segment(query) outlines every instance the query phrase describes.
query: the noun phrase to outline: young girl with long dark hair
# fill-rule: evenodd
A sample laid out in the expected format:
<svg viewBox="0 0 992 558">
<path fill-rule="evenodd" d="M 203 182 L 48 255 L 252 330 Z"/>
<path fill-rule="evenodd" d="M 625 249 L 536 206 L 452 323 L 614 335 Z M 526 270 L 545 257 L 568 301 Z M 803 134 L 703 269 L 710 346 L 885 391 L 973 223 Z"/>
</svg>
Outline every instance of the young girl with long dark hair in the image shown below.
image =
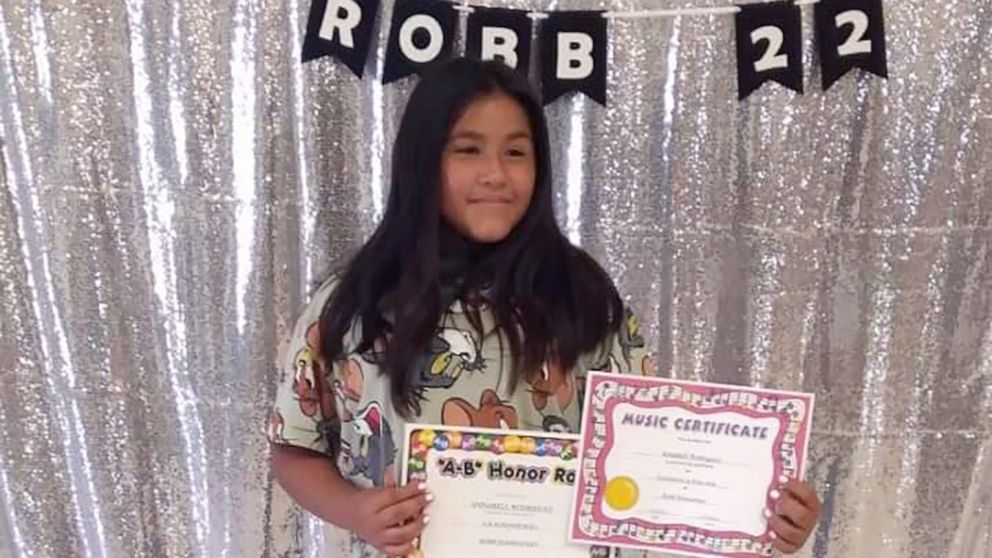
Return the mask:
<svg viewBox="0 0 992 558">
<path fill-rule="evenodd" d="M 415 485 L 398 487 L 398 462 L 405 422 L 494 428 L 578 432 L 585 375 L 590 369 L 639 374 L 652 369 L 633 312 L 625 308 L 609 276 L 586 252 L 570 244 L 558 227 L 553 212 L 550 149 L 543 109 L 525 78 L 500 63 L 457 59 L 442 64 L 423 77 L 408 101 L 394 146 L 391 188 L 383 221 L 347 267 L 319 288 L 295 327 L 270 421 L 273 469 L 280 484 L 304 509 L 353 533 L 353 556 L 405 556 L 428 519 L 431 496 Z M 769 521 L 781 550 L 794 551 L 807 540 L 820 506 L 808 485 L 793 481 L 783 487 L 778 511 Z"/>
</svg>

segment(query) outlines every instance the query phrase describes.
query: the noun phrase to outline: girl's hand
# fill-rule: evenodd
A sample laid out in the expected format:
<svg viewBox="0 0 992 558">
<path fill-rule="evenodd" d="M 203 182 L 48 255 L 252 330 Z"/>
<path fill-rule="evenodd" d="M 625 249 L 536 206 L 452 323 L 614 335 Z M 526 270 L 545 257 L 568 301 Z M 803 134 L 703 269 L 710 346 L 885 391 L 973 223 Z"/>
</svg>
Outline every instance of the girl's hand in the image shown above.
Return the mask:
<svg viewBox="0 0 992 558">
<path fill-rule="evenodd" d="M 773 491 L 772 496 L 775 500 L 774 509 L 764 511 L 774 539 L 773 546 L 780 551 L 789 554 L 797 552 L 805 543 L 809 537 L 819 517 L 821 510 L 821 503 L 815 491 L 809 484 L 790 478 L 779 490 Z"/>
<path fill-rule="evenodd" d="M 360 489 L 355 491 L 347 503 L 351 519 L 345 527 L 388 556 L 405 556 L 414 550 L 414 542 L 430 518 L 424 514 L 424 509 L 433 498 L 432 494 L 427 493 L 423 484 L 419 485 L 412 483 L 402 487 L 390 486 L 374 489 Z"/>
</svg>

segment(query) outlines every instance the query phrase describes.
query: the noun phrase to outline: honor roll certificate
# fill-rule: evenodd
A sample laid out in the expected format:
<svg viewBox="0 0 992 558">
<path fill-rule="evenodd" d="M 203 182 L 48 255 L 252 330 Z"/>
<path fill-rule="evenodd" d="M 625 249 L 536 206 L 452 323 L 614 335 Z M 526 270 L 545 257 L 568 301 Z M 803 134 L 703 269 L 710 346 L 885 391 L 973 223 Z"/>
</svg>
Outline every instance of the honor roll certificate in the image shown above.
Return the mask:
<svg viewBox="0 0 992 558">
<path fill-rule="evenodd" d="M 801 478 L 805 464 L 814 397 L 809 394 L 591 372 L 587 382 L 580 450 L 580 464 L 569 535 L 576 542 L 661 551 L 688 556 L 746 558 L 771 555 L 773 540 L 763 512 L 774 504 L 771 494 L 782 476 Z"/>
<path fill-rule="evenodd" d="M 420 538 L 419 555 L 428 558 L 470 557 L 475 558 L 589 558 L 589 547 L 568 542 L 568 521 L 578 464 L 577 455 L 578 435 L 407 425 L 402 475 L 407 482 L 425 482 L 434 499 L 429 508 L 430 523 L 426 525 Z"/>
</svg>

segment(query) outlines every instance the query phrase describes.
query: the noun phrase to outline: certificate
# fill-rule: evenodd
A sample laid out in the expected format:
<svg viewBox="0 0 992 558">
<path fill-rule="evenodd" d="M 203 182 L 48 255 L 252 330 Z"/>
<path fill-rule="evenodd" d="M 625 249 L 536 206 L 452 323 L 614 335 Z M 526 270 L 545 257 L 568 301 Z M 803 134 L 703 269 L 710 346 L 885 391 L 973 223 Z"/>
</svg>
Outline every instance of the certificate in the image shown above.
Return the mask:
<svg viewBox="0 0 992 558">
<path fill-rule="evenodd" d="M 419 555 L 428 558 L 468 557 L 475 558 L 548 558 L 589 558 L 589 547 L 568 542 L 568 520 L 577 469 L 577 435 L 412 425 L 407 425 L 402 476 L 408 482 L 423 482 L 435 497 L 429 508 L 431 520 L 425 527 L 420 538 Z"/>
<path fill-rule="evenodd" d="M 591 372 L 587 382 L 580 448 L 580 465 L 569 531 L 571 541 L 661 551 L 685 556 L 746 558 L 771 555 L 773 541 L 763 511 L 774 506 L 771 494 L 782 476 L 801 478 L 805 465 L 814 397 L 809 394 Z"/>
</svg>

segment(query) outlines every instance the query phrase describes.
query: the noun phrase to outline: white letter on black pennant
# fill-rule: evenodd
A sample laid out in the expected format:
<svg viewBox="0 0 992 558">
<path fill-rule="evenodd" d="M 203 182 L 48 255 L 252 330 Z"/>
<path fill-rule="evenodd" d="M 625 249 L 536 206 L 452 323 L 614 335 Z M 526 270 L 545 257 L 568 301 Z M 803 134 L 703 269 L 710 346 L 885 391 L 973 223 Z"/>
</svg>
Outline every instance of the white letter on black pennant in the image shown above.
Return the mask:
<svg viewBox="0 0 992 558">
<path fill-rule="evenodd" d="M 860 68 L 879 76 L 887 78 L 887 56 L 882 0 L 822 0 L 815 7 L 815 25 L 822 69 L 822 82 L 824 91 L 853 68 Z"/>
<path fill-rule="evenodd" d="M 556 50 L 558 54 L 555 75 L 558 80 L 583 80 L 592 74 L 595 64 L 592 54 L 594 43 L 592 37 L 586 33 L 568 32 L 559 32 L 557 36 L 557 46 Z"/>
<path fill-rule="evenodd" d="M 468 17 L 466 35 L 466 55 L 484 60 L 497 59 L 525 74 L 528 72 L 531 46 L 531 22 L 525 11 L 476 7 Z"/>
<path fill-rule="evenodd" d="M 456 17 L 455 11 L 450 3 L 431 0 L 403 0 L 395 3 L 387 50 L 382 83 L 389 83 L 415 73 L 420 73 L 432 62 L 448 56 L 452 48 Z"/>
<path fill-rule="evenodd" d="M 579 90 L 602 105 L 606 106 L 606 63 L 607 21 L 602 16 L 602 12 L 584 11 L 570 12 L 551 12 L 540 28 L 542 92 L 544 104 L 549 104 L 565 93 Z"/>
<path fill-rule="evenodd" d="M 736 42 L 738 69 L 739 98 L 743 100 L 767 81 L 774 81 L 799 93 L 803 92 L 802 42 L 800 8 L 789 2 L 771 2 L 773 3 L 740 5 L 741 10 L 736 17 Z"/>
<path fill-rule="evenodd" d="M 409 60 L 418 64 L 425 64 L 434 60 L 441 52 L 445 40 L 444 33 L 439 22 L 428 15 L 417 14 L 404 21 L 399 32 L 399 44 L 400 52 Z M 419 48 L 413 41 L 414 32 L 426 30 L 429 38 L 425 46 Z"/>
<path fill-rule="evenodd" d="M 301 57 L 304 62 L 331 54 L 340 60 L 359 77 L 362 77 L 370 43 L 372 27 L 379 7 L 379 0 L 314 0 L 311 6 Z"/>
</svg>

